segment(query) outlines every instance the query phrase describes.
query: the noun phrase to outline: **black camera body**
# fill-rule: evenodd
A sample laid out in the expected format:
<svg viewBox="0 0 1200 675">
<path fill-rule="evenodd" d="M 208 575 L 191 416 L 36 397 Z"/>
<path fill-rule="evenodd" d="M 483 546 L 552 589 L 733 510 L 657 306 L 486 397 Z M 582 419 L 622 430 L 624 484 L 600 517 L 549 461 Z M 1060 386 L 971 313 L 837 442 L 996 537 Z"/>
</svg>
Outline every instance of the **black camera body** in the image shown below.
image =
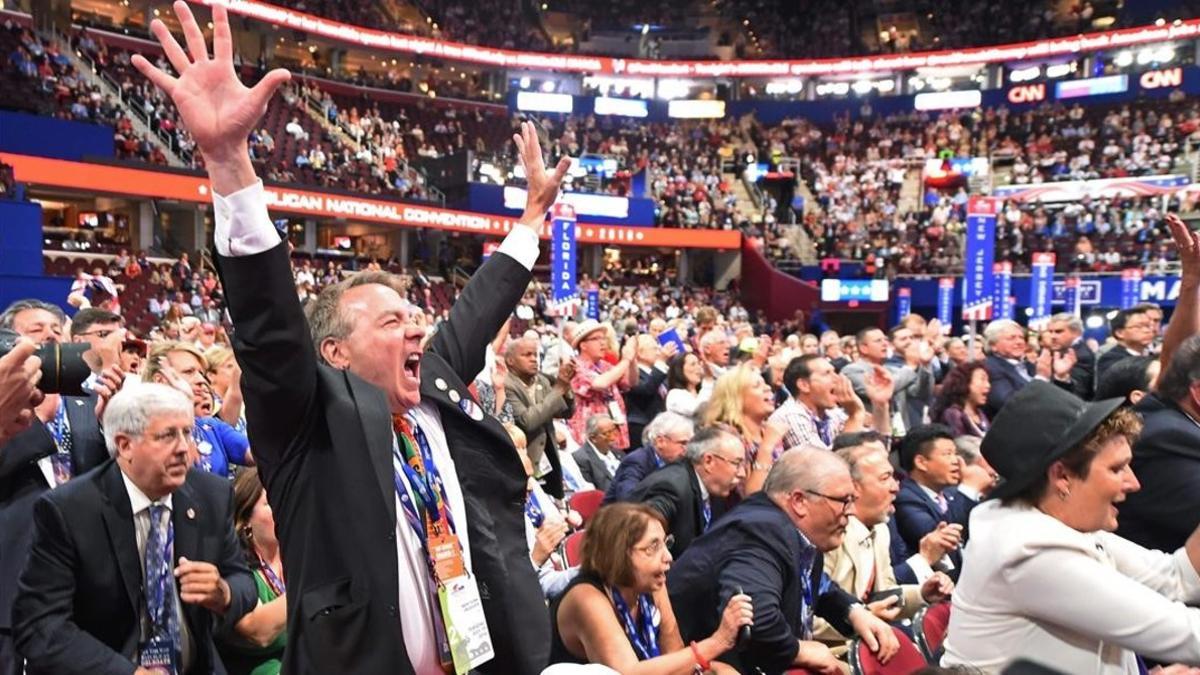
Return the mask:
<svg viewBox="0 0 1200 675">
<path fill-rule="evenodd" d="M 91 376 L 91 370 L 83 358 L 83 354 L 91 347 L 87 343 L 47 343 L 40 346 L 35 353 L 41 360 L 41 378 L 37 386 L 45 394 L 88 395 L 81 385 Z M 20 336 L 12 330 L 0 329 L 0 357 L 6 355 L 15 345 Z"/>
</svg>

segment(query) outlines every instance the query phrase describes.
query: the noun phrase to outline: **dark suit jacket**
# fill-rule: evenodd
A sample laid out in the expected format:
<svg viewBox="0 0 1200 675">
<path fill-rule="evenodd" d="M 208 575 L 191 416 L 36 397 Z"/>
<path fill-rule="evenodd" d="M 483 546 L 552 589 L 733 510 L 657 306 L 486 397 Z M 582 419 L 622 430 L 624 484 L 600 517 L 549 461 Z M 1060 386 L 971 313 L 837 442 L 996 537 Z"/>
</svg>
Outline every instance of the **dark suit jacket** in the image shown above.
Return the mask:
<svg viewBox="0 0 1200 675">
<path fill-rule="evenodd" d="M 1200 436 L 1200 428 L 1173 403 L 1151 395 L 1144 398 L 1136 408 L 1144 420 L 1143 431 L 1134 445 L 1132 467 L 1143 487 L 1140 491 L 1128 494 L 1125 502 L 1121 504 L 1117 534 L 1147 548 L 1173 552 L 1184 544 L 1200 522 Z"/>
<path fill-rule="evenodd" d="M 29 674 L 127 675 L 133 672 L 140 636 L 140 616 L 145 603 L 142 571 L 130 501 L 118 465 L 111 459 L 102 466 L 44 495 L 34 506 L 35 535 L 30 560 L 20 578 L 20 589 L 13 610 L 17 651 L 27 658 Z M 220 623 L 230 626 L 257 604 L 257 591 L 233 529 L 231 484 L 225 479 L 194 468 L 172 498 L 175 564 L 182 558 L 213 563 L 230 586 L 233 601 Z M 225 673 L 212 640 L 218 619 L 209 611 L 185 602 L 182 612 L 195 646 L 192 673 Z"/>
<path fill-rule="evenodd" d="M 554 418 L 569 418 L 574 412 L 574 396 L 565 396 L 555 390 L 549 378 L 540 372 L 535 374 L 533 397 L 518 377 L 510 371 L 507 376 L 505 389 L 506 399 L 510 404 L 516 425 L 526 434 L 527 451 L 535 470 L 543 456 L 547 456 L 553 468 L 551 473 L 542 478 L 544 490 L 560 499 L 563 495 L 561 463 L 558 455 L 553 422 Z"/>
<path fill-rule="evenodd" d="M 1069 391 L 1084 400 L 1092 400 L 1095 391 L 1097 360 L 1095 354 L 1081 338 L 1072 348 L 1076 357 L 1076 363 L 1070 374 L 1070 384 Z M 1056 382 L 1060 387 L 1063 383 Z"/>
<path fill-rule="evenodd" d="M 596 454 L 594 447 L 591 442 L 587 441 L 572 454 L 584 478 L 599 490 L 606 491 L 609 487 L 613 478 L 607 466 Z M 624 455 L 616 448 L 609 450 L 623 461 Z"/>
<path fill-rule="evenodd" d="M 908 548 L 897 528 L 895 518 L 888 519 L 888 525 L 890 538 L 889 543 L 889 556 L 897 582 L 901 584 L 917 584 L 918 580 L 915 572 L 907 561 L 915 551 Z"/>
<path fill-rule="evenodd" d="M 802 575 L 808 576 L 806 585 L 814 590 L 815 614 L 829 622 L 844 635 L 855 634 L 847 620 L 849 609 L 857 600 L 825 577 L 822 554 L 817 550 L 812 569 L 799 569 L 803 543 L 800 533 L 785 513 L 762 491 L 745 499 L 692 544 L 684 555 L 674 563 L 668 575 L 669 594 L 684 642 L 705 639 L 716 630 L 728 599 L 740 590 L 752 597 L 754 620 L 749 644 L 741 651 L 729 651 L 718 659 L 748 673 L 757 667 L 770 674 L 781 673 L 789 668 L 796 655 L 802 630 Z"/>
<path fill-rule="evenodd" d="M 33 538 L 33 503 L 51 488 L 36 461 L 58 452 L 53 437 L 45 425 L 36 420 L 31 428 L 14 437 L 0 448 L 0 630 L 8 629 L 13 625 L 10 619 L 13 601 L 17 593 L 17 580 L 27 561 Z M 95 416 L 96 399 L 92 397 L 64 397 L 71 431 L 73 468 L 76 475 L 81 475 L 109 459 L 105 442 Z"/>
<path fill-rule="evenodd" d="M 967 527 L 970 510 L 975 506 L 975 502 L 952 489 L 942 491 L 948 503 L 947 511 L 942 513 L 937 503 L 925 493 L 913 479 L 906 477 L 901 480 L 899 491 L 895 500 L 895 513 L 893 517 L 898 531 L 909 551 L 919 551 L 919 542 L 923 536 L 936 529 L 938 522 L 956 523 L 963 525 L 963 543 L 965 544 L 969 533 Z M 948 555 L 956 567 L 948 573 L 956 579 L 962 567 L 961 550 L 955 550 Z"/>
<path fill-rule="evenodd" d="M 631 429 L 637 428 L 638 437 L 630 437 L 631 447 L 639 447 L 642 443 L 640 436 L 641 430 L 657 415 L 665 410 L 665 397 L 658 391 L 665 381 L 667 372 L 654 367 L 650 368 L 648 372 L 639 366 L 639 383 L 624 393 L 624 399 L 626 403 L 628 423 Z"/>
<path fill-rule="evenodd" d="M 290 674 L 325 673 L 401 674 L 413 672 L 402 637 L 398 596 L 397 513 L 391 450 L 394 437 L 389 405 L 383 392 L 351 373 L 320 364 L 294 289 L 286 244 L 271 250 L 245 257 L 217 257 L 235 329 L 234 348 L 241 367 L 250 441 L 274 511 L 288 583 L 288 637 L 283 669 Z M 496 657 L 482 669 L 486 672 L 538 673 L 548 661 L 550 632 L 543 596 L 530 560 L 524 529 L 525 474 L 508 433 L 491 415 L 475 420 L 459 406 L 469 398 L 467 383 L 483 368 L 485 349 L 519 300 L 532 274 L 512 257 L 499 252 L 481 266 L 431 340 L 420 364 L 422 401 L 436 405 L 464 494 L 473 575 L 477 580 Z"/>
<path fill-rule="evenodd" d="M 662 514 L 668 523 L 668 532 L 674 536 L 675 542 L 670 551 L 677 560 L 693 541 L 703 533 L 703 509 L 699 479 L 691 462 L 685 460 L 676 462 L 650 474 L 637 485 L 630 496 L 630 501 L 644 503 Z M 714 497 L 710 499 L 711 517 L 714 524 L 724 511 L 725 499 Z"/>
<path fill-rule="evenodd" d="M 1106 371 L 1118 362 L 1126 358 L 1133 356 L 1124 346 L 1117 344 L 1103 353 L 1096 359 L 1095 372 L 1095 380 L 1097 383 L 1103 378 Z"/>
<path fill-rule="evenodd" d="M 994 419 L 1002 406 L 1010 397 L 1026 385 L 1030 381 L 1022 377 L 1015 366 L 997 355 L 989 354 L 985 360 L 985 367 L 988 373 L 991 386 L 985 407 L 985 411 L 990 419 Z M 1022 364 L 1026 371 L 1030 375 L 1032 380 L 1033 369 L 1026 364 Z"/>
<path fill-rule="evenodd" d="M 642 480 L 658 469 L 657 456 L 652 447 L 642 447 L 627 454 L 618 467 L 607 490 L 602 503 L 606 504 L 623 501 L 630 501 L 634 490 Z"/>
</svg>

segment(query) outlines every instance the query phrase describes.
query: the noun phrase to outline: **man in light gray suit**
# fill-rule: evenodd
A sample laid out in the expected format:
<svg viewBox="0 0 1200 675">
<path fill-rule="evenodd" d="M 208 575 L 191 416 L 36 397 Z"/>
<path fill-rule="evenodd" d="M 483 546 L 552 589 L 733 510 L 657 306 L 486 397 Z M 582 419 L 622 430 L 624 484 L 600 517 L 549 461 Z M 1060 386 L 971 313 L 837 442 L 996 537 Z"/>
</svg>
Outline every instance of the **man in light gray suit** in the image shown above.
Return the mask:
<svg viewBox="0 0 1200 675">
<path fill-rule="evenodd" d="M 933 371 L 929 364 L 934 354 L 924 343 L 913 340 L 909 344 L 897 345 L 897 360 L 888 360 L 889 340 L 882 330 L 874 327 L 860 330 L 856 336 L 860 359 L 844 367 L 841 373 L 850 379 L 854 389 L 866 406 L 871 407 L 865 380 L 868 373 L 872 372 L 877 365 L 886 367 L 894 379 L 894 392 L 891 409 L 900 412 L 905 430 L 909 429 L 924 423 L 925 410 L 932 399 L 934 383 Z"/>
</svg>

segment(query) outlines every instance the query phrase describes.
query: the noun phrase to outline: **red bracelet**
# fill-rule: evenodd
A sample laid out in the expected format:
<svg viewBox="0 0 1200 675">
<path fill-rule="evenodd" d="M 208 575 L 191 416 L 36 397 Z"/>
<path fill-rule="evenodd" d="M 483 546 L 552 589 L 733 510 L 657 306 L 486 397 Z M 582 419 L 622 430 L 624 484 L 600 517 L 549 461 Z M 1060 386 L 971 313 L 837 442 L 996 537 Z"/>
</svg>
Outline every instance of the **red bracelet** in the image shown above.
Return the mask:
<svg viewBox="0 0 1200 675">
<path fill-rule="evenodd" d="M 695 661 L 702 670 L 706 672 L 711 670 L 711 663 L 703 657 L 696 642 L 692 641 L 690 644 L 691 650 L 694 656 Z"/>
</svg>

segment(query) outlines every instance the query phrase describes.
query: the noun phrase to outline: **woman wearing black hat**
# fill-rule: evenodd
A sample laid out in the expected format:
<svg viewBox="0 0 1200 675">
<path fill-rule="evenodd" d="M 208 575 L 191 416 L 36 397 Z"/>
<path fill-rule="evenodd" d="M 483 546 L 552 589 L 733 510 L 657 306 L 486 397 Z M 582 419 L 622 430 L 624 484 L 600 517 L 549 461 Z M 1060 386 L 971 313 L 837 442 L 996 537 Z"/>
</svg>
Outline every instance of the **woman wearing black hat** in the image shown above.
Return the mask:
<svg viewBox="0 0 1200 675">
<path fill-rule="evenodd" d="M 1200 534 L 1193 534 L 1182 549 L 1171 554 L 1145 549 L 1115 535 L 1120 501 L 1140 487 L 1130 467 L 1132 441 L 1140 432 L 1140 419 L 1116 398 L 1088 404 L 1048 383 L 1035 380 L 1007 401 L 984 439 L 981 452 L 1005 481 L 991 493 L 994 499 L 977 507 L 970 516 L 971 542 L 964 554 L 963 571 L 955 591 L 943 665 L 971 665 L 987 673 L 998 672 L 1013 659 L 1026 658 L 1066 673 L 1115 675 L 1139 673 L 1138 654 L 1157 661 L 1200 664 L 1200 610 L 1187 607 L 1200 601 Z"/>
</svg>

